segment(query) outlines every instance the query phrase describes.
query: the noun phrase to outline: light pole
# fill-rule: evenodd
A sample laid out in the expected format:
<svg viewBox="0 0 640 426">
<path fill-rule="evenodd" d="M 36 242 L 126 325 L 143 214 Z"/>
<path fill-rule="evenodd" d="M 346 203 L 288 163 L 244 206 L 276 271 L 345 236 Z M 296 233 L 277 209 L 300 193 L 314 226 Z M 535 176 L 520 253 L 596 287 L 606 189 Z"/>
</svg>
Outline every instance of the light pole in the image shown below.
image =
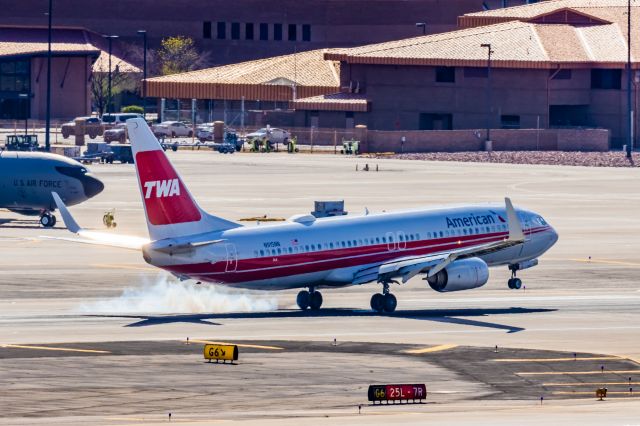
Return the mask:
<svg viewBox="0 0 640 426">
<path fill-rule="evenodd" d="M 47 62 L 47 74 L 46 103 L 45 132 L 45 149 L 48 153 L 50 150 L 50 135 L 51 113 L 51 76 L 52 42 L 52 4 L 53 0 L 49 0 L 48 7 L 48 39 Z"/>
<path fill-rule="evenodd" d="M 143 116 L 146 121 L 146 107 L 147 87 L 146 89 L 147 81 L 146 83 L 147 75 L 147 30 L 138 30 L 137 34 L 143 37 L 143 79 L 142 84 L 143 110 Z"/>
<path fill-rule="evenodd" d="M 105 35 L 104 37 L 108 39 L 108 95 L 106 109 L 107 107 L 107 113 L 109 117 L 109 122 L 111 119 L 111 112 L 112 90 L 112 44 L 112 40 L 119 37 L 116 35 Z"/>
<path fill-rule="evenodd" d="M 24 116 L 25 122 L 25 141 L 28 134 L 28 118 L 29 112 L 28 114 L 29 106 L 28 101 L 29 97 L 29 93 L 19 93 L 18 96 L 19 98 L 24 100 L 24 108 L 25 118 Z"/>
<path fill-rule="evenodd" d="M 627 105 L 628 109 L 627 126 L 627 135 L 626 158 L 631 159 L 632 155 L 633 135 L 634 131 L 633 126 L 633 118 L 634 114 L 632 102 L 632 97 L 631 90 L 632 86 L 631 65 L 631 0 L 628 0 L 627 13 L 627 25 L 628 29 L 627 46 L 627 61 L 626 65 L 627 85 Z"/>
<path fill-rule="evenodd" d="M 493 51 L 490 43 L 481 44 L 481 48 L 487 48 L 488 55 L 487 60 L 487 75 L 486 98 L 486 109 L 487 113 L 486 120 L 486 141 L 490 141 L 491 115 L 492 95 L 491 72 L 491 59 Z"/>
<path fill-rule="evenodd" d="M 423 35 L 426 35 L 426 22 L 419 22 L 414 25 L 418 28 L 422 28 Z"/>
</svg>

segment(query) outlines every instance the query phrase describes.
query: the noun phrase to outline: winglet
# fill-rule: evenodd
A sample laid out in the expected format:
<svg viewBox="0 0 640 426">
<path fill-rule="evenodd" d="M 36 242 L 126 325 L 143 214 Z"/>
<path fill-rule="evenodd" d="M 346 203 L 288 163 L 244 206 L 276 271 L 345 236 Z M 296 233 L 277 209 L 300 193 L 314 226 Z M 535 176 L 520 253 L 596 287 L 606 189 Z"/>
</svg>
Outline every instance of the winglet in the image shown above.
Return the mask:
<svg viewBox="0 0 640 426">
<path fill-rule="evenodd" d="M 81 229 L 65 205 L 62 200 L 56 192 L 52 192 L 52 195 L 57 207 L 61 214 L 64 222 L 68 230 L 74 233 L 78 233 Z"/>
<path fill-rule="evenodd" d="M 505 200 L 506 213 L 507 217 L 509 234 L 508 239 L 511 241 L 523 241 L 525 238 L 524 234 L 522 230 L 522 226 L 517 214 L 511 202 L 510 198 L 506 197 Z"/>
</svg>

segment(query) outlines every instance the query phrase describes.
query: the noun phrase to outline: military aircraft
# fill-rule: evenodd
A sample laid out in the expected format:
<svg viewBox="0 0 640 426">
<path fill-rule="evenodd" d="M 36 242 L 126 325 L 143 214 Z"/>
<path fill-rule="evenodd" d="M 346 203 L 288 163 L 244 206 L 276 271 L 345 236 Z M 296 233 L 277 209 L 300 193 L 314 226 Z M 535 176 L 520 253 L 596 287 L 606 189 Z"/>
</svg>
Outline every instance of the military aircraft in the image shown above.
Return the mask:
<svg viewBox="0 0 640 426">
<path fill-rule="evenodd" d="M 24 215 L 40 217 L 40 224 L 45 227 L 53 227 L 56 223 L 56 216 L 52 214 L 56 206 L 51 194 L 55 190 L 68 205 L 78 204 L 100 193 L 104 188 L 103 183 L 89 173 L 83 165 L 76 161 L 56 154 L 32 152 L 5 151 L 0 153 L 0 207 Z"/>
</svg>

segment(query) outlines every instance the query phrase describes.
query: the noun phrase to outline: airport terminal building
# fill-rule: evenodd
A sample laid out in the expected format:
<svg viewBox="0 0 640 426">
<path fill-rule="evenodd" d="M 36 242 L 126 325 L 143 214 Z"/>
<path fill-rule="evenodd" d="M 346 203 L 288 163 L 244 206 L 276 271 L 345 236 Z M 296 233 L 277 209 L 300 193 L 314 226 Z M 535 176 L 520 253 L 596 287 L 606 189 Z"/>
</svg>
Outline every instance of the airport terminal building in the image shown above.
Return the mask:
<svg viewBox="0 0 640 426">
<path fill-rule="evenodd" d="M 353 48 L 327 49 L 321 53 L 336 74 L 335 82 L 323 86 L 324 93 L 312 93 L 305 90 L 309 80 L 318 76 L 316 70 L 298 66 L 299 56 L 294 54 L 265 60 L 260 66 L 280 71 L 281 75 L 272 74 L 264 78 L 254 75 L 250 81 L 240 81 L 256 64 L 249 62 L 187 74 L 150 79 L 150 95 L 160 98 L 193 98 L 230 105 L 234 102 L 260 102 L 261 109 L 284 108 L 283 102 L 288 99 L 291 115 L 282 125 L 342 128 L 363 124 L 378 130 L 445 130 L 497 128 L 603 128 L 610 129 L 613 147 L 621 145 L 625 136 L 627 101 L 625 65 L 627 47 L 626 0 L 561 0 L 468 14 L 458 17 L 458 30 Z M 634 6 L 632 40 L 640 40 L 640 7 Z M 640 57 L 640 43 L 632 46 L 633 70 L 639 65 L 634 59 Z M 206 91 L 204 87 L 233 88 L 225 91 Z M 488 67 L 489 44 L 491 49 L 491 63 Z M 278 85 L 278 95 L 271 89 Z M 633 89 L 640 79 L 636 76 Z M 632 98 L 637 103 L 636 90 Z"/>
<path fill-rule="evenodd" d="M 44 27 L 0 26 L 0 120 L 44 119 L 46 114 L 48 29 Z M 51 102 L 51 117 L 67 119 L 79 116 L 86 116 L 92 114 L 91 95 L 91 79 L 95 73 L 106 73 L 108 69 L 108 55 L 104 41 L 101 36 L 83 28 L 69 27 L 55 27 L 52 32 Z M 123 72 L 139 73 L 140 69 L 112 53 L 112 70 L 117 66 Z"/>
<path fill-rule="evenodd" d="M 266 2 L 262 0 L 135 0 L 114 0 L 104 1 L 67 0 L 54 2 L 54 26 L 81 26 L 100 34 L 116 34 L 125 42 L 141 44 L 137 31 L 146 29 L 150 47 L 157 48 L 164 37 L 180 35 L 191 37 L 203 51 L 209 52 L 211 65 L 226 64 L 289 54 L 296 52 L 335 47 L 350 47 L 410 37 L 424 33 L 437 33 L 455 29 L 458 16 L 488 7 L 492 9 L 534 2 L 538 0 L 283 0 Z M 47 3 L 40 0 L 22 0 L 4 5 L 0 25 L 46 25 L 45 8 Z M 426 23 L 425 27 L 416 27 L 416 23 Z"/>
</svg>

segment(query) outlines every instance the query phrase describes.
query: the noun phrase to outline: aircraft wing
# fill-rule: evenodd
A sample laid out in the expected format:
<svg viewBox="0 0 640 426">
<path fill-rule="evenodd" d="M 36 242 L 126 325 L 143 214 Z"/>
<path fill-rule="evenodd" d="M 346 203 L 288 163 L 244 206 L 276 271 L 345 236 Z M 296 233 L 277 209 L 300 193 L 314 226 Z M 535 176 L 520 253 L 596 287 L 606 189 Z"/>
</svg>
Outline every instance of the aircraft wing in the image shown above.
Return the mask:
<svg viewBox="0 0 640 426">
<path fill-rule="evenodd" d="M 403 284 L 418 274 L 425 273 L 430 277 L 436 274 L 455 260 L 481 256 L 523 243 L 525 239 L 521 224 L 509 198 L 505 198 L 505 203 L 509 234 L 507 238 L 502 241 L 487 243 L 431 255 L 402 257 L 360 271 L 354 276 L 353 284 L 361 284 L 373 281 L 389 280 L 401 277 Z"/>
</svg>

